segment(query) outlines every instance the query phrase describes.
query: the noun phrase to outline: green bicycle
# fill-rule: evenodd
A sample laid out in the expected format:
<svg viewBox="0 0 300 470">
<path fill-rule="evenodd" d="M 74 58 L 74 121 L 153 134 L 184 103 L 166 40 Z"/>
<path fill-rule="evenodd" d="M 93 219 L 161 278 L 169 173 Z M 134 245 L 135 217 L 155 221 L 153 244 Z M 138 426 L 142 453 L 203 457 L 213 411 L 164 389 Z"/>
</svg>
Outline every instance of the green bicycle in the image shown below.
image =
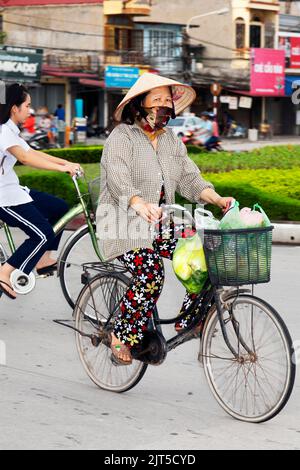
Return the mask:
<svg viewBox="0 0 300 470">
<path fill-rule="evenodd" d="M 54 232 L 58 235 L 72 221 L 78 216 L 83 215 L 86 223 L 80 227 L 67 239 L 60 252 L 58 259 L 58 269 L 57 274 L 60 278 L 60 282 L 63 293 L 69 305 L 73 310 L 78 295 L 82 287 L 81 278 L 82 264 L 88 260 L 97 261 L 103 261 L 103 258 L 98 247 L 95 224 L 95 210 L 97 203 L 99 188 L 99 177 L 88 184 L 88 193 L 82 193 L 77 181 L 82 175 L 79 171 L 72 179 L 76 190 L 79 201 L 77 205 L 71 208 L 53 227 Z M 16 270 L 12 274 L 11 281 L 15 291 L 20 294 L 26 294 L 32 291 L 35 286 L 36 275 L 32 272 L 28 275 L 20 271 Z M 7 243 L 5 244 L 0 242 L 0 263 L 3 264 L 9 257 L 8 250 L 12 253 L 16 250 L 16 246 L 13 237 L 12 233 L 7 224 L 0 221 L 0 229 L 3 227 Z M 44 275 L 38 277 L 47 277 Z"/>
</svg>

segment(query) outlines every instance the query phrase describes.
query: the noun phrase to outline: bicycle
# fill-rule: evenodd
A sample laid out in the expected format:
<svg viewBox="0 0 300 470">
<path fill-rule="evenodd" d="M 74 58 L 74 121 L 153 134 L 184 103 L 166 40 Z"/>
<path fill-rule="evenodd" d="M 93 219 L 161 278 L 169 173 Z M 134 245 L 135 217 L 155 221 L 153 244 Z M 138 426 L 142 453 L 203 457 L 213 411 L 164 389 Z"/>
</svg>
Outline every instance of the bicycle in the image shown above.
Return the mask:
<svg viewBox="0 0 300 470">
<path fill-rule="evenodd" d="M 204 230 L 203 242 L 209 276 L 202 291 L 191 304 L 185 314 L 197 312 L 189 327 L 166 341 L 161 326 L 174 324 L 179 318 L 161 319 L 155 308 L 141 346 L 132 350 L 133 363 L 125 366 L 117 364 L 110 350 L 110 341 L 114 320 L 120 311 L 120 302 L 130 284 L 126 268 L 109 263 L 87 263 L 83 265 L 83 288 L 77 300 L 73 314 L 74 327 L 59 320 L 55 321 L 75 330 L 76 346 L 83 366 L 90 379 L 101 389 L 116 392 L 125 392 L 137 385 L 145 373 L 148 365 L 160 365 L 165 359 L 168 352 L 196 336 L 200 337 L 200 347 L 198 359 L 202 365 L 209 387 L 220 406 L 231 416 L 242 421 L 257 423 L 266 421 L 277 415 L 287 403 L 293 388 L 295 377 L 294 349 L 288 329 L 275 309 L 264 300 L 254 296 L 253 284 L 269 282 L 272 238 L 272 227 L 244 230 Z M 240 286 L 252 284 L 252 290 Z M 171 212 L 176 206 L 165 206 Z"/>
<path fill-rule="evenodd" d="M 74 308 L 76 299 L 81 289 L 81 285 L 79 272 L 82 270 L 82 265 L 87 259 L 91 259 L 103 261 L 98 245 L 95 224 L 95 208 L 96 208 L 100 182 L 98 178 L 88 183 L 88 193 L 82 193 L 77 181 L 82 175 L 81 171 L 76 173 L 72 178 L 78 197 L 79 203 L 70 209 L 53 227 L 54 233 L 58 234 L 72 221 L 78 216 L 83 215 L 86 223 L 74 232 L 66 241 L 61 250 L 58 260 L 58 267 L 57 274 L 59 277 L 62 290 L 65 297 L 70 306 Z M 18 294 L 27 294 L 34 289 L 36 282 L 36 275 L 32 272 L 28 275 L 18 270 L 14 270 L 11 277 L 11 282 L 14 289 Z M 0 221 L 0 229 L 3 228 L 10 252 L 13 253 L 16 249 L 15 243 L 11 232 L 7 224 Z M 4 244 L 0 242 L 0 264 L 5 263 L 9 256 Z M 47 277 L 49 275 L 41 275 L 37 278 Z"/>
</svg>

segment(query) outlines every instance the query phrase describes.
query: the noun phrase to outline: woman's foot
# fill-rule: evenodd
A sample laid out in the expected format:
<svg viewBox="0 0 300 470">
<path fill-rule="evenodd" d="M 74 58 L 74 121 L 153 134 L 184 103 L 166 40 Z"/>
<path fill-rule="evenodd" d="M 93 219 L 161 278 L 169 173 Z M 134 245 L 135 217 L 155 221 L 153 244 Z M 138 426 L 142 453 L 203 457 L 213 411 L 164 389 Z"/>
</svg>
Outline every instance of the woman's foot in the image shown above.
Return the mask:
<svg viewBox="0 0 300 470">
<path fill-rule="evenodd" d="M 0 280 L 0 296 L 2 292 L 4 294 L 7 296 L 12 299 L 16 299 L 16 294 L 12 287 L 11 282 L 10 284 L 10 279 L 4 279 L 4 276 L 2 276 L 2 278 Z"/>
<path fill-rule="evenodd" d="M 10 281 L 10 276 L 13 271 L 15 268 L 11 266 L 7 263 L 6 263 L 0 267 L 0 289 L 4 294 L 13 299 L 17 297 L 16 293 L 13 288 Z"/>
<path fill-rule="evenodd" d="M 52 252 L 48 251 L 44 253 L 44 254 L 40 259 L 36 265 L 36 270 L 38 271 L 42 270 L 51 269 L 51 267 L 55 266 L 57 261 L 51 257 L 51 253 Z"/>
<path fill-rule="evenodd" d="M 114 358 L 119 364 L 126 365 L 130 365 L 132 362 L 132 357 L 129 348 L 123 343 L 112 333 L 111 334 L 111 348 Z"/>
<path fill-rule="evenodd" d="M 57 262 L 54 262 L 54 263 L 41 268 L 36 268 L 37 275 L 38 274 L 40 275 L 52 273 L 57 270 Z"/>
</svg>

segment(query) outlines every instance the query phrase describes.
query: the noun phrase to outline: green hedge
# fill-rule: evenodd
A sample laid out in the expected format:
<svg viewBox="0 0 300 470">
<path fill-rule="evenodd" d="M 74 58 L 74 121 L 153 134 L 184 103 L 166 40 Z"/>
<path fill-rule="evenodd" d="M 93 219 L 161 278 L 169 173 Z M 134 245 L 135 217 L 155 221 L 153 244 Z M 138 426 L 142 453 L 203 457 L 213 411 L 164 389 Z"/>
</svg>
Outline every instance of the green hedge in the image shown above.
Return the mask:
<svg viewBox="0 0 300 470">
<path fill-rule="evenodd" d="M 237 153 L 231 152 L 209 153 L 202 151 L 197 147 L 192 146 L 188 146 L 188 152 L 191 157 L 203 172 L 221 173 L 238 169 L 280 168 L 287 169 L 294 167 L 300 167 L 300 146 L 295 146 L 290 145 L 286 146 L 270 146 L 263 148 L 254 150 L 250 152 L 243 152 Z M 73 162 L 84 163 L 99 163 L 102 155 L 103 146 L 96 146 L 94 147 L 67 148 L 65 149 L 52 149 L 47 152 L 53 155 Z"/>
<path fill-rule="evenodd" d="M 103 146 L 96 146 L 92 147 L 85 147 L 71 148 L 73 147 L 67 148 L 46 150 L 45 153 L 51 154 L 56 157 L 65 159 L 71 162 L 80 163 L 99 163 L 102 155 Z"/>
<path fill-rule="evenodd" d="M 213 173 L 204 175 L 204 177 L 213 183 L 217 192 L 225 196 L 234 196 L 240 203 L 241 207 L 246 206 L 250 207 L 257 202 L 262 205 L 269 217 L 273 220 L 300 221 L 300 169 L 282 170 L 273 169 L 275 170 L 237 170 L 229 173 L 217 174 Z M 22 175 L 20 176 L 21 184 L 26 185 L 31 188 L 51 193 L 63 198 L 71 205 L 74 205 L 77 201 L 75 190 L 71 179 L 68 175 L 52 172 L 32 170 L 28 168 L 18 168 L 17 171 L 22 170 Z M 98 176 L 99 165 L 84 165 L 91 178 Z M 220 211 L 211 205 L 209 210 L 213 210 L 217 217 L 221 215 Z M 188 202 L 178 195 L 177 199 L 178 204 Z M 81 183 L 84 191 L 86 191 L 86 187 L 85 183 Z M 28 171 L 26 174 L 24 170 Z"/>
<path fill-rule="evenodd" d="M 31 189 L 49 193 L 54 195 L 63 199 L 68 203 L 70 207 L 78 203 L 78 201 L 74 185 L 72 180 L 69 175 L 55 172 L 33 170 L 19 177 L 21 185 L 27 186 Z M 82 191 L 86 191 L 86 185 L 80 181 L 80 186 Z"/>
</svg>

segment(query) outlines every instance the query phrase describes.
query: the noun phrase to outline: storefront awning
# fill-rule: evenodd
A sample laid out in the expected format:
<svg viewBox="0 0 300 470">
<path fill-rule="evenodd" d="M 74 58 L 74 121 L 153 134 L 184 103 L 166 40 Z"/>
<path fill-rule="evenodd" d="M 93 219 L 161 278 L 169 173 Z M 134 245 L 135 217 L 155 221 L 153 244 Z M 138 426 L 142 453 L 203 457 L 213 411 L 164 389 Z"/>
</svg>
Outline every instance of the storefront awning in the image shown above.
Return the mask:
<svg viewBox="0 0 300 470">
<path fill-rule="evenodd" d="M 42 67 L 42 74 L 44 75 L 48 75 L 58 77 L 82 78 L 94 79 L 98 79 L 98 75 L 89 73 L 74 72 L 67 69 L 61 69 L 57 67 L 55 67 L 49 66 L 44 64 Z"/>
<path fill-rule="evenodd" d="M 80 78 L 79 81 L 80 84 L 87 86 L 96 87 L 105 88 L 105 82 L 103 81 L 90 79 L 86 79 Z"/>
<path fill-rule="evenodd" d="M 262 97 L 262 95 L 260 94 L 258 94 L 254 92 L 243 90 L 229 90 L 232 91 L 234 93 L 246 96 L 253 97 Z"/>
<path fill-rule="evenodd" d="M 286 96 L 291 96 L 298 87 L 299 89 L 300 83 L 300 76 L 293 75 L 291 76 L 286 76 L 285 81 L 285 92 Z M 293 89 L 293 85 L 296 81 L 297 82 L 294 87 Z"/>
</svg>

